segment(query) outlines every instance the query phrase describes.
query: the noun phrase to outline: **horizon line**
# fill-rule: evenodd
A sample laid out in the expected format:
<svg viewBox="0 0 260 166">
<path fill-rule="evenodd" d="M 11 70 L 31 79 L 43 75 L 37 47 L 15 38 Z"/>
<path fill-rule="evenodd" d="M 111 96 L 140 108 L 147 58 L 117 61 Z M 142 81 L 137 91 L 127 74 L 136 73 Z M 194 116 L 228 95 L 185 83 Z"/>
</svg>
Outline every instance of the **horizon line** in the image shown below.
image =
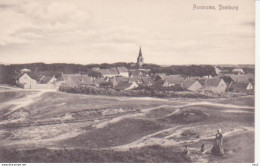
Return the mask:
<svg viewBox="0 0 260 166">
<path fill-rule="evenodd" d="M 39 63 L 46 64 L 66 64 L 83 65 L 95 65 L 108 64 L 125 63 L 134 63 L 134 64 L 137 62 L 122 62 L 118 61 L 120 62 L 106 63 L 107 62 L 99 63 L 90 63 L 86 64 L 80 63 L 76 63 L 60 62 L 55 62 L 51 63 L 43 62 L 39 62 L 23 63 L 8 63 L 0 62 L 0 65 L 18 65 L 35 64 Z M 220 64 L 204 63 L 199 64 L 195 63 L 175 64 L 164 64 L 148 63 L 144 63 L 146 64 L 150 64 L 162 66 L 182 65 L 255 65 L 255 63 L 249 63 L 241 64 L 243 63 L 235 64 L 228 63 Z"/>
</svg>

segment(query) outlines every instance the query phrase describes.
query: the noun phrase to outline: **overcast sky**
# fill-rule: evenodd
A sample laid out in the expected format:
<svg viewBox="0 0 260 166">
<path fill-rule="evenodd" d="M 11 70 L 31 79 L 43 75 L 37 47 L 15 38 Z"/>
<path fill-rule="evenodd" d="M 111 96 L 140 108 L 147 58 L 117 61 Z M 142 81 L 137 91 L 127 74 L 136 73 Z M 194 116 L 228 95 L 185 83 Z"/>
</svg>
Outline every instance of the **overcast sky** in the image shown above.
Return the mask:
<svg viewBox="0 0 260 166">
<path fill-rule="evenodd" d="M 131 0 L 14 0 L 0 0 L 0 62 L 7 63 L 29 63 L 34 62 L 57 63 L 76 63 L 85 64 L 94 63 L 135 62 L 138 54 L 139 47 L 141 44 L 145 63 L 152 63 L 169 65 L 170 64 L 254 64 L 254 0 L 248 0 Z M 207 10 L 193 10 L 193 4 L 202 5 L 238 5 L 238 11 L 217 11 Z"/>
</svg>

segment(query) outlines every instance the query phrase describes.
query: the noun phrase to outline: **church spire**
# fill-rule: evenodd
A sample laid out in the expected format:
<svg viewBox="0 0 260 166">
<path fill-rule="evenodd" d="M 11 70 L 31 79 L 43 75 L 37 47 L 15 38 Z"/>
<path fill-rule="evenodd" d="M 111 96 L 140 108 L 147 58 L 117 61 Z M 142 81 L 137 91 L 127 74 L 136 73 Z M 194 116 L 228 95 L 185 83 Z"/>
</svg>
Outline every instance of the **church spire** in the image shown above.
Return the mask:
<svg viewBox="0 0 260 166">
<path fill-rule="evenodd" d="M 137 59 L 137 63 L 138 67 L 142 67 L 144 63 L 144 59 L 142 55 L 142 52 L 141 47 L 140 45 L 139 54 Z"/>
<path fill-rule="evenodd" d="M 142 57 L 142 54 L 141 45 L 139 51 L 139 56 L 137 57 Z"/>
</svg>

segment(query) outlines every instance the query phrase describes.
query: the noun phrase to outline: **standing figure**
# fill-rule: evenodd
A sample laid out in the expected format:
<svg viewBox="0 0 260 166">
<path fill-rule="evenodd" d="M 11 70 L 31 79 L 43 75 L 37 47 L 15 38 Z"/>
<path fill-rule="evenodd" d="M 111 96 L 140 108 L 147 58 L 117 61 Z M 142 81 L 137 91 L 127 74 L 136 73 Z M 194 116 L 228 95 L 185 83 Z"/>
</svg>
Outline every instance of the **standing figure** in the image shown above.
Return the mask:
<svg viewBox="0 0 260 166">
<path fill-rule="evenodd" d="M 212 154 L 215 155 L 221 156 L 224 155 L 223 142 L 223 135 L 221 133 L 221 129 L 218 129 L 217 132 L 213 148 L 211 150 Z"/>
<path fill-rule="evenodd" d="M 201 146 L 201 151 L 200 152 L 201 154 L 205 154 L 206 153 L 205 146 L 203 143 Z"/>
</svg>

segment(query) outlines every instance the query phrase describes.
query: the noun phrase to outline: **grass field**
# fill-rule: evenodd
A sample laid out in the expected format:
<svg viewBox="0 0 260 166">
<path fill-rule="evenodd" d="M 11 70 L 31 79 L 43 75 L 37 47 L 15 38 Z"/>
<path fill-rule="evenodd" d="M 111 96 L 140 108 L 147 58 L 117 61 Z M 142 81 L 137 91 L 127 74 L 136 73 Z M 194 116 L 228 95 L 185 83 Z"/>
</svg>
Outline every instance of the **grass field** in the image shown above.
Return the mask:
<svg viewBox="0 0 260 166">
<path fill-rule="evenodd" d="M 187 99 L 175 98 L 168 99 L 150 98 L 94 96 L 86 95 L 61 93 L 49 90 L 28 91 L 20 89 L 5 88 L 1 87 L 0 93 L 0 162 L 254 162 L 254 114 L 254 96 L 228 99 Z M 222 157 L 216 157 L 209 153 L 214 141 L 214 137 L 218 128 L 221 128 L 224 136 L 224 146 L 226 154 Z M 198 152 L 202 143 L 206 145 L 208 153 L 201 155 Z M 192 154 L 186 155 L 182 154 L 183 146 L 188 144 Z"/>
</svg>

